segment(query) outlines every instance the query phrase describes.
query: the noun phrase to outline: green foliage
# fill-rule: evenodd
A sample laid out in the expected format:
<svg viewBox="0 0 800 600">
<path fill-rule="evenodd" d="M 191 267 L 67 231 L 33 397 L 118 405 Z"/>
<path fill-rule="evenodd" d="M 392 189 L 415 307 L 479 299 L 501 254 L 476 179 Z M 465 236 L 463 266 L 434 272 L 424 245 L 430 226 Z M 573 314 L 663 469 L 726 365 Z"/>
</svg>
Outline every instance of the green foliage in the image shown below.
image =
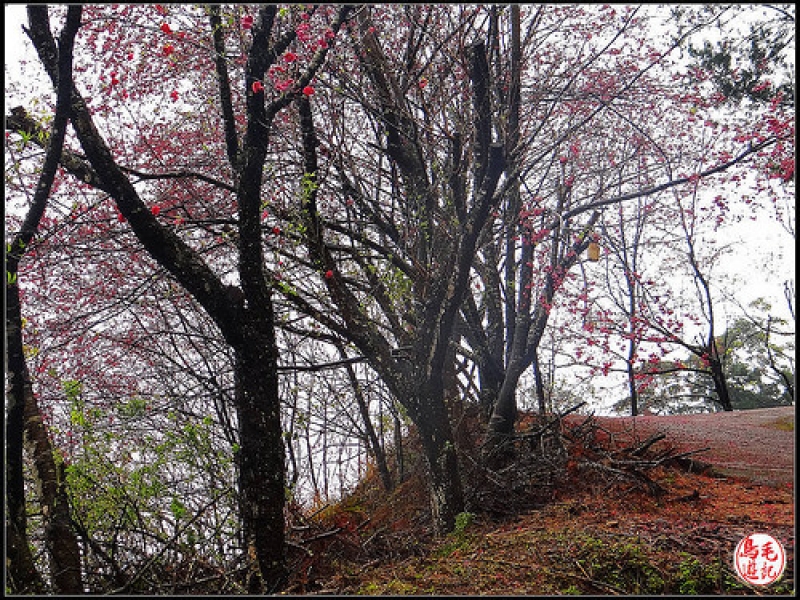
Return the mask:
<svg viewBox="0 0 800 600">
<path fill-rule="evenodd" d="M 476 515 L 470 512 L 460 512 L 456 517 L 453 531 L 447 536 L 447 540 L 437 552 L 436 555 L 440 557 L 447 557 L 457 552 L 462 553 L 467 553 L 471 551 L 472 547 L 475 543 L 475 536 L 468 533 L 468 530 L 473 523 Z"/>
<path fill-rule="evenodd" d="M 125 418 L 135 418 L 144 416 L 146 414 L 147 406 L 147 402 L 145 399 L 138 397 L 134 397 L 126 401 L 121 401 L 117 409 L 119 415 Z"/>
<path fill-rule="evenodd" d="M 576 563 L 590 579 L 602 582 L 631 594 L 660 594 L 664 592 L 665 581 L 662 573 L 654 564 L 645 545 L 635 540 L 607 541 L 589 536 L 576 541 Z"/>
<path fill-rule="evenodd" d="M 170 507 L 172 514 L 176 521 L 179 521 L 187 516 L 188 511 L 185 505 L 177 498 L 173 497 Z"/>
<path fill-rule="evenodd" d="M 752 102 L 763 103 L 769 102 L 779 90 L 787 102 L 793 102 L 795 92 L 791 67 L 786 62 L 785 57 L 793 45 L 795 25 L 794 15 L 776 13 L 775 19 L 751 24 L 745 39 L 736 44 L 729 39 L 713 42 L 705 41 L 701 47 L 689 46 L 688 52 L 698 66 L 711 74 L 711 80 L 717 90 L 730 101 L 739 103 L 746 99 Z M 780 82 L 777 86 L 765 85 L 766 81 L 777 78 Z"/>
<path fill-rule="evenodd" d="M 453 533 L 456 536 L 463 537 L 466 531 L 473 522 L 475 518 L 476 514 L 469 512 L 460 512 L 456 517 L 455 521 L 455 525 Z"/>
<path fill-rule="evenodd" d="M 319 186 L 316 180 L 316 173 L 304 173 L 301 179 L 301 198 L 302 202 L 307 202 L 312 197 L 314 192 L 318 189 Z"/>
<path fill-rule="evenodd" d="M 673 585 L 677 592 L 682 595 L 694 595 L 706 593 L 712 593 L 718 589 L 721 572 L 720 566 L 716 560 L 711 564 L 704 565 L 695 557 L 686 553 L 681 553 L 683 558 L 678 565 Z"/>
<path fill-rule="evenodd" d="M 380 279 L 384 286 L 390 299 L 397 304 L 409 300 L 411 297 L 413 285 L 410 279 L 400 270 L 390 266 L 380 275 Z"/>
<path fill-rule="evenodd" d="M 64 380 L 62 383 L 62 387 L 65 393 L 67 400 L 72 404 L 77 403 L 83 390 L 83 386 L 81 382 L 74 380 Z"/>
<path fill-rule="evenodd" d="M 166 542 L 172 534 L 178 536 L 170 544 L 188 549 L 206 543 L 205 556 L 213 556 L 219 547 L 235 537 L 238 528 L 234 496 L 230 490 L 234 476 L 233 454 L 215 434 L 220 426 L 210 414 L 198 421 L 188 420 L 179 412 L 151 416 L 149 408 L 151 401 L 141 397 L 133 397 L 108 410 L 92 406 L 82 397 L 84 390 L 78 381 L 64 381 L 62 385 L 71 401 L 71 433 L 78 445 L 65 455 L 67 487 L 74 518 L 90 538 L 103 546 L 112 547 L 121 543 L 130 549 L 158 539 Z M 196 531 L 182 528 L 187 521 L 199 516 L 207 518 L 198 524 L 211 535 L 198 537 Z M 220 509 L 207 516 L 204 510 L 211 499 Z M 175 531 L 164 532 L 165 524 L 171 524 Z"/>
</svg>

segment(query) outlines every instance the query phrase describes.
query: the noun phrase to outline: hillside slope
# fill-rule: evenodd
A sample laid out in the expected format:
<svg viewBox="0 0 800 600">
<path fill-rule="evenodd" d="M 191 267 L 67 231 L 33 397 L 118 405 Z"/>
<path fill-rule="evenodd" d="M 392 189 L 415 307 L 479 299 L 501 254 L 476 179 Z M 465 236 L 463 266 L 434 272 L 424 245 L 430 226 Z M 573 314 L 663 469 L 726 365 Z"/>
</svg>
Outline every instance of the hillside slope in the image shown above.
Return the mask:
<svg viewBox="0 0 800 600">
<path fill-rule="evenodd" d="M 615 444 L 645 440 L 663 432 L 665 437 L 652 446 L 680 453 L 709 448 L 692 456 L 704 461 L 689 463 L 691 470 L 661 464 L 647 474 L 665 493 L 652 496 L 646 486 L 618 485 L 603 479 L 592 481 L 581 473 L 567 480 L 544 507 L 500 518 L 482 514 L 464 514 L 455 532 L 438 540 L 430 535 L 424 486 L 418 472 L 387 496 L 376 481 L 366 481 L 348 498 L 317 513 L 307 544 L 298 539 L 298 575 L 287 592 L 305 594 L 434 595 L 550 595 L 575 594 L 610 595 L 782 595 L 794 593 L 794 487 L 792 479 L 794 448 L 794 407 L 708 415 L 623 418 L 597 417 L 592 425 Z M 782 578 L 765 590 L 740 581 L 733 570 L 733 554 L 739 540 L 754 532 L 769 533 L 784 545 L 788 561 Z M 566 428 L 587 422 L 586 416 L 574 415 L 563 423 Z"/>
</svg>

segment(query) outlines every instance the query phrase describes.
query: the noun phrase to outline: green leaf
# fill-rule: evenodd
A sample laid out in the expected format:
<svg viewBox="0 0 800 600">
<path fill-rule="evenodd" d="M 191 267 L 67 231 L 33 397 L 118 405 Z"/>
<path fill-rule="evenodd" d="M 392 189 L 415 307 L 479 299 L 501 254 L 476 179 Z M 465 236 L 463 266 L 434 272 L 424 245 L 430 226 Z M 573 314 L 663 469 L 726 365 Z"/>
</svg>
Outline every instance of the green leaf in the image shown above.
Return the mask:
<svg viewBox="0 0 800 600">
<path fill-rule="evenodd" d="M 170 507 L 171 512 L 176 520 L 179 520 L 187 515 L 188 511 L 185 505 L 181 501 L 174 497 L 173 498 Z"/>
</svg>

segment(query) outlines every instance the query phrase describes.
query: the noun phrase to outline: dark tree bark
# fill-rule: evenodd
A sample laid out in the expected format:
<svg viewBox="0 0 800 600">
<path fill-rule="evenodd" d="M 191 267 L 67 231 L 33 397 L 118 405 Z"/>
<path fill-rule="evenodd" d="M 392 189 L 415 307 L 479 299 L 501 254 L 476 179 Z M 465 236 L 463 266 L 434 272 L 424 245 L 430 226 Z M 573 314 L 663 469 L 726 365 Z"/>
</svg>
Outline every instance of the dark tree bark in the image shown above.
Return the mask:
<svg viewBox="0 0 800 600">
<path fill-rule="evenodd" d="M 44 213 L 61 156 L 70 110 L 72 56 L 75 36 L 80 27 L 81 6 L 72 6 L 68 8 L 66 22 L 59 39 L 57 58 L 55 62 L 57 104 L 42 171 L 34 195 L 32 205 L 10 247 L 6 263 L 6 330 L 8 353 L 7 357 L 10 385 L 8 393 L 9 412 L 7 422 L 7 544 L 9 550 L 7 568 L 11 589 L 18 593 L 43 592 L 44 582 L 34 565 L 27 539 L 25 494 L 22 468 L 24 440 L 31 449 L 35 476 L 44 518 L 45 544 L 48 554 L 53 590 L 59 594 L 78 594 L 83 592 L 80 551 L 75 533 L 71 525 L 70 507 L 65 485 L 63 463 L 56 462 L 56 451 L 51 442 L 34 393 L 23 350 L 22 319 L 18 275 L 19 264 L 32 241 Z M 12 125 L 16 120 L 20 124 L 29 121 L 24 109 L 16 108 L 10 118 Z"/>
<path fill-rule="evenodd" d="M 722 407 L 724 411 L 733 411 L 733 407 L 729 390 L 727 383 L 727 377 L 720 352 L 719 353 L 715 338 L 707 348 L 707 352 L 709 367 L 709 371 L 713 382 L 716 395 L 716 401 Z"/>
<path fill-rule="evenodd" d="M 8 268 L 9 279 L 6 288 L 6 328 L 8 389 L 7 394 L 6 438 L 6 538 L 7 558 L 6 569 L 8 584 L 14 594 L 39 594 L 45 591 L 44 581 L 35 566 L 27 534 L 27 518 L 23 469 L 25 429 L 25 399 L 30 388 L 30 380 L 27 372 L 23 350 L 21 318 L 18 283 L 13 279 L 16 275 L 16 269 Z"/>
<path fill-rule="evenodd" d="M 240 509 L 244 538 L 248 551 L 258 568 L 251 573 L 248 585 L 250 593 L 260 593 L 265 589 L 271 593 L 279 590 L 285 583 L 287 575 L 285 544 L 284 510 L 286 494 L 284 443 L 282 433 L 277 371 L 277 356 L 272 317 L 247 317 L 243 319 L 243 343 L 234 345 L 235 361 L 235 396 L 240 446 L 236 457 L 238 466 Z"/>
</svg>

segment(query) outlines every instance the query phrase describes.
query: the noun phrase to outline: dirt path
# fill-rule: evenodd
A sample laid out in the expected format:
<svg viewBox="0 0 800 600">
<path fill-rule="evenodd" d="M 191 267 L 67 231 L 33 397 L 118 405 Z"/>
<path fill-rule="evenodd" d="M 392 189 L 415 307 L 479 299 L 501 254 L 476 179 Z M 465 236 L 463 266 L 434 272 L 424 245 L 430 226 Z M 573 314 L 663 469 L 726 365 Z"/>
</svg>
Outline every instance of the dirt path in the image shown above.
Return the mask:
<svg viewBox="0 0 800 600">
<path fill-rule="evenodd" d="M 686 415 L 621 417 L 597 417 L 598 422 L 608 427 L 632 430 L 642 439 L 659 432 L 666 434 L 666 442 L 681 452 L 705 448 L 710 450 L 696 454 L 695 459 L 711 464 L 721 474 L 746 478 L 760 484 L 783 485 L 794 482 L 794 432 L 795 406 L 774 408 Z"/>
</svg>

